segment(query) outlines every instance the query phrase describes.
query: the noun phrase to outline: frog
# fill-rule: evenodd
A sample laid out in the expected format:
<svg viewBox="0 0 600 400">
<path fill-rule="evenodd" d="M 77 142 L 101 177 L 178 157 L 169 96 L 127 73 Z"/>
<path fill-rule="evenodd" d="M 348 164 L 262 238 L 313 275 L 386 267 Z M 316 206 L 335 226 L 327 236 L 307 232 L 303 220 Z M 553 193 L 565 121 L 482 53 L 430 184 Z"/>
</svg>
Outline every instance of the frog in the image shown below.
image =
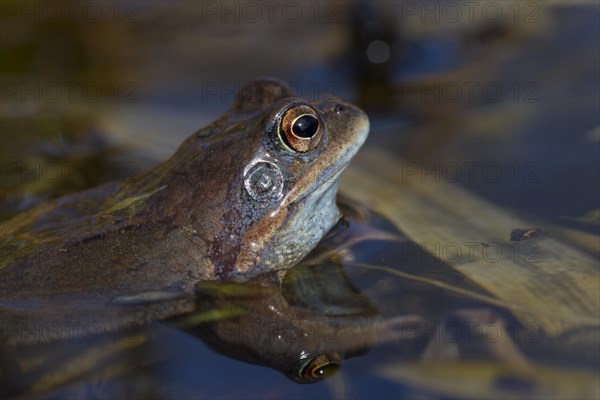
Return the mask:
<svg viewBox="0 0 600 400">
<path fill-rule="evenodd" d="M 315 383 L 334 376 L 346 360 L 366 353 L 370 347 L 408 337 L 405 328 L 424 322 L 418 315 L 383 316 L 377 304 L 350 280 L 346 270 L 357 256 L 352 250 L 358 243 L 376 240 L 393 244 L 402 238 L 385 218 L 361 204 L 350 201 L 340 192 L 336 200 L 344 218 L 334 226 L 306 258 L 287 271 L 279 285 L 265 285 L 267 275 L 278 276 L 276 271 L 259 278 L 242 282 L 220 281 L 198 281 L 195 286 L 195 306 L 191 312 L 140 326 L 127 326 L 109 335 L 97 335 L 97 330 L 91 329 L 81 337 L 67 340 L 3 347 L 0 340 L 0 369 L 7 372 L 3 377 L 0 373 L 0 392 L 6 397 L 65 397 L 78 387 L 86 387 L 87 396 L 97 388 L 95 382 L 102 381 L 102 389 L 122 379 L 129 381 L 139 373 L 139 365 L 158 365 L 176 357 L 179 351 L 191 352 L 190 341 L 181 340 L 182 335 L 193 337 L 204 346 L 228 358 L 276 370 L 294 382 L 305 384 Z M 46 335 L 54 340 L 58 336 L 55 322 Z M 60 354 L 61 366 L 56 365 L 56 354 Z M 200 356 L 201 365 L 208 360 Z M 72 365 L 82 366 L 73 370 Z M 129 392 L 117 392 L 123 396 Z"/>
<path fill-rule="evenodd" d="M 136 319 L 155 319 L 186 311 L 188 302 L 171 301 L 193 293 L 198 281 L 226 281 L 243 282 L 273 271 L 285 272 L 305 257 L 342 216 L 336 202 L 340 175 L 367 138 L 370 120 L 359 107 L 334 97 L 311 101 L 298 96 L 289 84 L 275 78 L 260 78 L 241 87 L 231 107 L 220 117 L 184 140 L 172 157 L 145 173 L 122 181 L 112 182 L 39 205 L 2 223 L 0 227 L 0 309 L 13 309 L 15 305 L 34 302 L 43 310 L 74 309 L 73 298 L 82 310 L 122 305 L 139 306 L 149 303 L 173 303 L 171 307 L 159 307 L 153 312 L 139 311 Z"/>
</svg>

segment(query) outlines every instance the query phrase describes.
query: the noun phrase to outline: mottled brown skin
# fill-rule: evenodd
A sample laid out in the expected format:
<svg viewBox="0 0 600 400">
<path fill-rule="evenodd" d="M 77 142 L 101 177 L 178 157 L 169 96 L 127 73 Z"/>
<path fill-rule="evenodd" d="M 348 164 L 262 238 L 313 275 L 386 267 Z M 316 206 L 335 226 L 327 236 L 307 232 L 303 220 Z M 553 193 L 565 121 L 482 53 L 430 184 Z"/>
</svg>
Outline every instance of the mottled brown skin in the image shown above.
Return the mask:
<svg viewBox="0 0 600 400">
<path fill-rule="evenodd" d="M 303 258 L 338 220 L 340 215 L 335 202 L 338 176 L 364 141 L 368 131 L 368 119 L 361 110 L 338 99 L 311 103 L 299 98 L 281 81 L 267 79 L 254 82 L 242 89 L 235 103 L 225 115 L 185 140 L 170 159 L 143 175 L 120 183 L 111 183 L 41 205 L 4 223 L 0 228 L 0 300 L 28 297 L 89 298 L 104 305 L 107 300 L 151 292 L 191 293 L 195 282 L 203 280 L 228 280 L 243 281 L 264 273 L 290 268 Z M 292 107 L 309 104 L 318 112 L 323 136 L 316 148 L 305 153 L 294 152 L 280 138 L 279 126 L 283 113 Z M 282 185 L 280 196 L 254 199 L 245 186 L 244 178 L 249 166 L 257 160 L 268 161 L 279 168 Z"/>
</svg>

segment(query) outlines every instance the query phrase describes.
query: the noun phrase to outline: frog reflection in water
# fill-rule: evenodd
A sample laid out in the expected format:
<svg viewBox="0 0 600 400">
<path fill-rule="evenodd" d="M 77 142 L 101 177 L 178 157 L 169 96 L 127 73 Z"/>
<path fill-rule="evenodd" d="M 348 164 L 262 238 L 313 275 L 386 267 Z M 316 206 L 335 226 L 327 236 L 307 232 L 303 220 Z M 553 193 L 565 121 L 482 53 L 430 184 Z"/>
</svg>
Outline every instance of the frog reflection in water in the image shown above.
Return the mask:
<svg viewBox="0 0 600 400">
<path fill-rule="evenodd" d="M 6 222 L 0 231 L 3 254 L 0 266 L 0 295 L 13 301 L 38 296 L 46 301 L 52 294 L 62 298 L 72 294 L 99 302 L 163 300 L 179 293 L 192 293 L 196 282 L 211 280 L 244 281 L 265 273 L 292 267 L 308 254 L 340 218 L 336 197 L 339 175 L 367 137 L 369 123 L 366 114 L 354 106 L 336 99 L 310 103 L 296 96 L 286 84 L 271 78 L 253 82 L 243 87 L 230 110 L 220 118 L 184 141 L 171 158 L 142 176 L 120 182 L 110 183 L 39 206 Z M 179 308 L 162 310 L 144 318 L 155 319 L 186 311 Z"/>
<path fill-rule="evenodd" d="M 196 312 L 170 321 L 199 337 L 215 350 L 232 358 L 276 369 L 295 381 L 301 383 L 314 383 L 332 376 L 339 368 L 343 360 L 366 352 L 372 345 L 395 341 L 411 339 L 415 332 L 414 327 L 423 321 L 418 315 L 407 315 L 384 317 L 368 296 L 357 289 L 345 274 L 344 267 L 351 264 L 351 249 L 346 246 L 356 241 L 390 239 L 395 232 L 379 231 L 369 226 L 377 221 L 370 219 L 363 222 L 352 220 L 346 224 L 338 224 L 311 255 L 285 274 L 281 287 L 251 285 L 240 288 L 238 283 L 229 284 L 206 282 L 199 282 L 197 286 L 198 295 Z M 193 326 L 195 315 L 220 308 L 224 313 L 233 312 L 233 316 Z M 348 253 L 348 258 L 338 253 L 339 245 L 331 238 L 335 235 L 345 236 L 346 242 L 341 253 Z"/>
</svg>

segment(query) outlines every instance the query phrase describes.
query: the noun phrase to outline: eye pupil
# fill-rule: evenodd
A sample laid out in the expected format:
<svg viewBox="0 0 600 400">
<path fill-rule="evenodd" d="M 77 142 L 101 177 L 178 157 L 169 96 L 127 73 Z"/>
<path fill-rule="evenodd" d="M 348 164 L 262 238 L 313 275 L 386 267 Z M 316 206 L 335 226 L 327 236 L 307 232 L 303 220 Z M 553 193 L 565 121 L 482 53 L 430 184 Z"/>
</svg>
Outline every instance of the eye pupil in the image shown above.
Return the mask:
<svg viewBox="0 0 600 400">
<path fill-rule="evenodd" d="M 302 138 L 310 138 L 314 136 L 317 132 L 319 125 L 318 119 L 311 115 L 304 115 L 298 118 L 297 118 L 292 127 L 292 130 L 295 135 Z"/>
</svg>

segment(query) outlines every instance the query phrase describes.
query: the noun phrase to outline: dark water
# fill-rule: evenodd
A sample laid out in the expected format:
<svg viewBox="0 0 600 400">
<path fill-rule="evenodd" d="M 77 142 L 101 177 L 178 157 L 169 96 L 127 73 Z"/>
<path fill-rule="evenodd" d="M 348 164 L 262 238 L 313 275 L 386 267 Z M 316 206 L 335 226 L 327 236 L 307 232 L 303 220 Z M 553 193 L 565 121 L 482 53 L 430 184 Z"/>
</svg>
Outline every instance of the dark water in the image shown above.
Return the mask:
<svg viewBox="0 0 600 400">
<path fill-rule="evenodd" d="M 3 219 L 47 199 L 143 171 L 170 154 L 187 135 L 221 115 L 229 107 L 239 86 L 260 76 L 276 76 L 288 81 L 310 100 L 332 93 L 358 104 L 369 113 L 372 129 L 364 151 L 382 150 L 398 160 L 398 174 L 409 173 L 414 166 L 431 171 L 420 180 L 451 183 L 552 231 L 597 262 L 600 200 L 599 35 L 598 3 L 490 2 L 486 13 L 478 6 L 471 17 L 462 3 L 460 18 L 442 2 L 277 2 L 271 19 L 266 4 L 256 3 L 260 19 L 242 2 L 90 2 L 87 11 L 56 1 L 62 14 L 54 19 L 55 9 L 33 2 L 1 2 L 0 72 L 2 80 L 0 135 L 2 164 L 0 204 Z M 2 347 L 0 393 L 28 397 L 33 393 L 45 398 L 122 397 L 194 398 L 372 398 L 521 397 L 596 397 L 599 390 L 591 377 L 598 376 L 598 325 L 554 337 L 519 321 L 510 309 L 486 300 L 489 293 L 445 263 L 434 260 L 401 233 L 396 244 L 368 241 L 353 248 L 359 259 L 345 269 L 350 286 L 342 279 L 342 300 L 326 296 L 301 303 L 319 309 L 307 319 L 324 312 L 332 326 L 340 326 L 328 307 L 347 311 L 354 298 L 368 310 L 373 306 L 378 317 L 355 320 L 365 335 L 380 336 L 359 347 L 348 345 L 360 332 L 335 338 L 346 358 L 333 378 L 312 384 L 297 384 L 273 367 L 248 363 L 215 351 L 195 329 L 178 329 L 175 321 L 143 328 L 140 335 L 150 338 L 121 351 L 114 337 L 37 347 Z M 409 315 L 419 316 L 418 334 L 401 337 L 372 330 L 374 323 Z M 453 326 L 468 327 L 478 324 L 500 326 L 503 340 L 453 336 Z M 483 374 L 501 363 L 521 366 L 524 360 L 538 368 L 535 373 L 518 369 Z M 443 370 L 410 375 L 412 362 L 428 360 Z M 397 269 L 414 278 L 356 266 L 360 263 Z M 95 349 L 106 349 L 107 359 L 76 358 Z M 478 370 L 442 361 L 483 361 Z M 464 289 L 474 297 L 433 285 L 431 280 Z M 402 376 L 390 377 L 381 367 L 404 367 Z M 50 177 L 49 164 L 59 165 L 60 179 Z M 3 325 L 3 336 L 12 334 L 13 321 Z M 91 11 L 102 10 L 98 19 Z"/>
</svg>

